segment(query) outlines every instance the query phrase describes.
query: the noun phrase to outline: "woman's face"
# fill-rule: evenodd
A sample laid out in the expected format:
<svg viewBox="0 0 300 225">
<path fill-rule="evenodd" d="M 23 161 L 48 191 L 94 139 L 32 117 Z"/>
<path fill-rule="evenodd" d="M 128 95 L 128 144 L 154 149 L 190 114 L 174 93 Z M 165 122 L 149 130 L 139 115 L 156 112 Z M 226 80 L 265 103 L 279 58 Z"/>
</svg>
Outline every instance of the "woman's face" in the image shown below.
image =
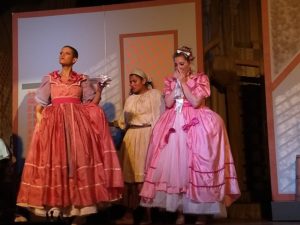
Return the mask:
<svg viewBox="0 0 300 225">
<path fill-rule="evenodd" d="M 131 92 L 134 94 L 139 94 L 144 93 L 147 89 L 145 85 L 146 82 L 145 79 L 141 78 L 140 76 L 134 75 L 130 75 L 129 77 L 129 81 Z"/>
<path fill-rule="evenodd" d="M 74 57 L 74 54 L 72 49 L 67 47 L 65 47 L 61 49 L 59 56 L 59 63 L 63 66 L 70 66 L 74 64 L 76 62 L 77 58 Z"/>
<path fill-rule="evenodd" d="M 191 69 L 190 66 L 190 62 L 186 60 L 184 56 L 181 55 L 176 57 L 175 56 L 174 63 L 175 70 L 178 70 L 180 73 L 187 74 L 189 73 Z"/>
</svg>

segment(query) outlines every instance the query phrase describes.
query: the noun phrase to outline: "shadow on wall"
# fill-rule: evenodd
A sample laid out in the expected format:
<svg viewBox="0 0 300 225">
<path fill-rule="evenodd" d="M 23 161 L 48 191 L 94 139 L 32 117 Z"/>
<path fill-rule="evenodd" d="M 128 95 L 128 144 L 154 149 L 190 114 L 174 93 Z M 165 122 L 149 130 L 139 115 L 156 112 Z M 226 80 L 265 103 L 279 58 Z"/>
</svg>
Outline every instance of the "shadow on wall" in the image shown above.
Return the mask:
<svg viewBox="0 0 300 225">
<path fill-rule="evenodd" d="M 294 194 L 296 189 L 295 182 L 296 173 L 295 175 L 296 168 L 295 165 L 296 160 L 296 156 L 300 154 L 300 138 L 300 105 L 300 84 L 294 81 L 286 90 L 283 88 L 277 88 L 274 94 L 274 106 L 273 104 L 275 114 L 274 115 L 275 138 L 276 142 L 276 152 L 278 180 L 278 192 L 284 194 Z"/>
</svg>

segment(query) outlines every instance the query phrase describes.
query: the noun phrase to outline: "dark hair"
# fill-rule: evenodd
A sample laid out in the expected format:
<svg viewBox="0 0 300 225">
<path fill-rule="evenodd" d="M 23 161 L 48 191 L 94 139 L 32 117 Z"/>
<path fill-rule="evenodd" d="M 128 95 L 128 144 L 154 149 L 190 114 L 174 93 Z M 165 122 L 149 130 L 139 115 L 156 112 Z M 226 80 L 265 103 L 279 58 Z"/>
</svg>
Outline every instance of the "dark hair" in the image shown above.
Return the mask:
<svg viewBox="0 0 300 225">
<path fill-rule="evenodd" d="M 144 86 L 148 89 L 153 89 L 154 87 L 152 80 L 147 80 L 147 78 Z M 137 77 L 142 81 L 144 79 L 146 79 L 136 74 L 131 74 L 128 76 L 132 76 L 133 75 Z M 130 88 L 129 95 L 132 95 L 133 93 L 131 90 Z"/>
<path fill-rule="evenodd" d="M 78 51 L 73 47 L 69 45 L 66 45 L 62 47 L 65 48 L 70 48 L 72 50 L 73 54 L 74 57 L 77 58 L 79 57 Z"/>
<path fill-rule="evenodd" d="M 192 53 L 191 48 L 190 48 L 186 46 L 181 46 L 181 47 L 177 49 L 173 55 L 173 59 L 174 59 L 179 56 L 183 56 L 186 60 L 190 62 L 194 60 L 195 57 L 194 57 Z"/>
</svg>

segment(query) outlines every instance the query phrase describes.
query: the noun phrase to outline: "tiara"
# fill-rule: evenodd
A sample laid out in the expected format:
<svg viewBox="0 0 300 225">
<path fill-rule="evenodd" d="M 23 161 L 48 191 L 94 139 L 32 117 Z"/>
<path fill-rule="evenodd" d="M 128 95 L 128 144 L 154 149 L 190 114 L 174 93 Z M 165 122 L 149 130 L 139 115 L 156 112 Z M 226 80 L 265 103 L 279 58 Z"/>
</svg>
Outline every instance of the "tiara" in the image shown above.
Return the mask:
<svg viewBox="0 0 300 225">
<path fill-rule="evenodd" d="M 188 57 L 192 54 L 191 53 L 186 51 L 184 51 L 177 49 L 176 52 L 178 54 L 182 53 Z"/>
</svg>

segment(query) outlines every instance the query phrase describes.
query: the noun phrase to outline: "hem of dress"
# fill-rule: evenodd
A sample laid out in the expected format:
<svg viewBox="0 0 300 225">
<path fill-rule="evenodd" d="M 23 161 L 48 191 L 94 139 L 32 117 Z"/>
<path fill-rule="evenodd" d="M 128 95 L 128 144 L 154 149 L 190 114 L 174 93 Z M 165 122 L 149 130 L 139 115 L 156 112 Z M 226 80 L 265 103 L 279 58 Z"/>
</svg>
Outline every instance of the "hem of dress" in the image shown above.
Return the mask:
<svg viewBox="0 0 300 225">
<path fill-rule="evenodd" d="M 18 203 L 15 205 L 22 207 L 27 208 L 29 211 L 37 216 L 44 217 L 50 216 L 57 217 L 65 217 L 82 216 L 86 216 L 88 215 L 97 213 L 99 209 L 107 207 L 111 205 L 111 203 L 118 201 L 121 198 L 117 198 L 113 199 L 108 202 L 101 202 L 90 206 L 86 206 L 80 207 L 72 205 L 64 208 L 54 207 L 36 206 L 25 203 Z"/>
<path fill-rule="evenodd" d="M 216 201 L 217 202 L 199 202 L 191 200 L 186 194 L 168 194 L 157 190 L 155 198 L 147 199 L 146 203 L 143 199 L 140 201 L 140 205 L 144 207 L 156 207 L 163 208 L 167 211 L 172 212 L 177 212 L 175 211 L 180 210 L 185 214 L 209 215 L 213 215 L 214 217 L 221 218 L 226 218 L 227 214 L 226 207 L 224 203 Z"/>
</svg>

